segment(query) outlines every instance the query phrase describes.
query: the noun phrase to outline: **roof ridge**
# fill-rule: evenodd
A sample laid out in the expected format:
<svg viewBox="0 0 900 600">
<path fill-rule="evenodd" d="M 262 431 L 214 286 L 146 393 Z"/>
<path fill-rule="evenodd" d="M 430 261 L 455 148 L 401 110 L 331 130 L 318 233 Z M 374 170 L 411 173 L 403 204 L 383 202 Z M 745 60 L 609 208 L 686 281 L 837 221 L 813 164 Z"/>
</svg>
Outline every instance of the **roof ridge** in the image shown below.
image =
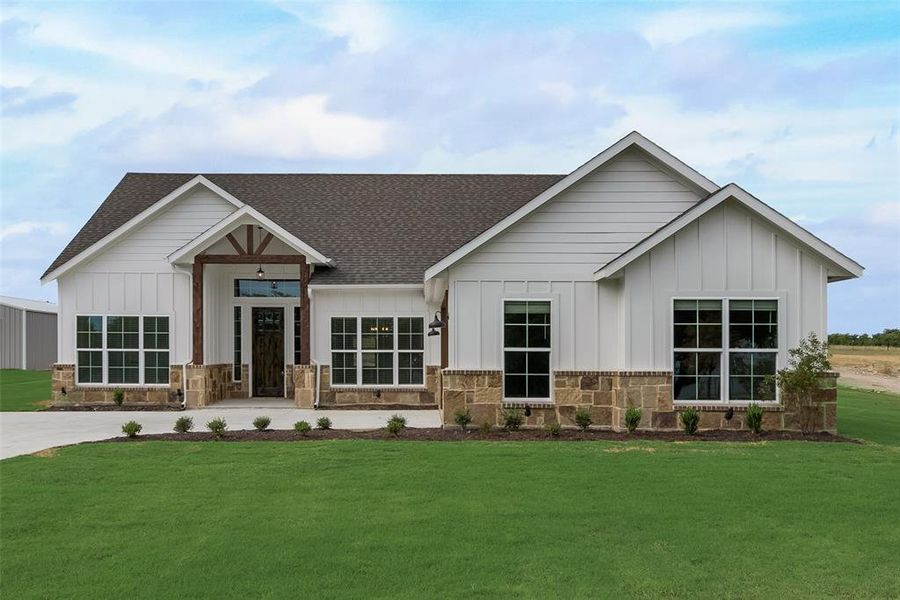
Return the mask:
<svg viewBox="0 0 900 600">
<path fill-rule="evenodd" d="M 380 177 L 564 177 L 566 173 L 371 173 L 355 172 L 351 173 L 305 172 L 280 172 L 276 173 L 260 172 L 164 172 L 139 171 L 126 171 L 127 175 L 191 176 L 308 176 L 357 176 Z"/>
</svg>

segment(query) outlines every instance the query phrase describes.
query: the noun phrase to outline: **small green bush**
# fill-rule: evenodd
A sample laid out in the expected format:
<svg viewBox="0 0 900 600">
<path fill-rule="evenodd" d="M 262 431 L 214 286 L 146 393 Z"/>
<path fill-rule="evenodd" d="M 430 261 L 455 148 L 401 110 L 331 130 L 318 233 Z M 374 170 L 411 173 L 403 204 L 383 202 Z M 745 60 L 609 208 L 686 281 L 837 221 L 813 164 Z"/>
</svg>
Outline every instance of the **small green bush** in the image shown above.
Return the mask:
<svg viewBox="0 0 900 600">
<path fill-rule="evenodd" d="M 213 419 L 207 423 L 207 428 L 218 437 L 222 437 L 227 429 L 227 424 L 224 418 L 218 417 Z"/>
<path fill-rule="evenodd" d="M 124 399 L 125 393 L 122 388 L 116 388 L 113 393 L 113 400 L 117 406 L 122 406 Z"/>
<path fill-rule="evenodd" d="M 407 426 L 407 422 L 406 418 L 398 414 L 394 414 L 388 421 L 386 427 L 388 432 L 396 436 Z"/>
<path fill-rule="evenodd" d="M 642 410 L 636 407 L 632 407 L 627 410 L 624 417 L 626 426 L 629 433 L 633 433 L 637 429 L 642 417 Z"/>
<path fill-rule="evenodd" d="M 454 419 L 457 425 L 459 425 L 462 430 L 465 431 L 472 420 L 472 418 L 468 408 L 464 410 L 458 410 L 455 412 Z"/>
<path fill-rule="evenodd" d="M 330 418 L 326 417 L 322 417 L 317 420 L 317 428 L 321 430 L 327 430 L 331 429 L 332 425 Z"/>
<path fill-rule="evenodd" d="M 559 422 L 551 422 L 545 424 L 544 428 L 550 436 L 555 437 L 559 437 L 561 432 L 561 426 Z"/>
<path fill-rule="evenodd" d="M 589 411 L 585 409 L 579 409 L 575 415 L 575 420 L 576 424 L 582 431 L 586 431 L 588 429 L 592 422 Z"/>
<path fill-rule="evenodd" d="M 301 420 L 295 423 L 294 426 L 295 431 L 305 435 L 311 431 L 311 427 L 309 423 Z"/>
<path fill-rule="evenodd" d="M 126 423 L 122 427 L 122 431 L 127 437 L 132 438 L 136 437 L 142 429 L 142 425 L 133 420 Z"/>
<path fill-rule="evenodd" d="M 697 431 L 700 419 L 700 412 L 693 408 L 687 408 L 680 413 L 680 418 L 684 432 L 689 435 L 694 435 Z"/>
<path fill-rule="evenodd" d="M 259 416 L 254 419 L 253 425 L 257 431 L 265 431 L 271 423 L 271 419 L 267 416 Z"/>
<path fill-rule="evenodd" d="M 492 424 L 486 421 L 481 423 L 479 427 L 482 434 L 487 434 L 491 433 L 492 429 Z"/>
<path fill-rule="evenodd" d="M 746 416 L 747 427 L 756 434 L 760 433 L 762 429 L 763 409 L 756 403 L 752 403 L 747 407 Z"/>
<path fill-rule="evenodd" d="M 193 419 L 188 416 L 182 416 L 177 419 L 174 427 L 174 431 L 178 433 L 186 433 L 190 431 L 193 427 Z"/>
<path fill-rule="evenodd" d="M 524 417 L 522 413 L 519 409 L 505 409 L 502 414 L 504 424 L 504 428 L 508 431 L 518 431 L 524 422 Z"/>
</svg>

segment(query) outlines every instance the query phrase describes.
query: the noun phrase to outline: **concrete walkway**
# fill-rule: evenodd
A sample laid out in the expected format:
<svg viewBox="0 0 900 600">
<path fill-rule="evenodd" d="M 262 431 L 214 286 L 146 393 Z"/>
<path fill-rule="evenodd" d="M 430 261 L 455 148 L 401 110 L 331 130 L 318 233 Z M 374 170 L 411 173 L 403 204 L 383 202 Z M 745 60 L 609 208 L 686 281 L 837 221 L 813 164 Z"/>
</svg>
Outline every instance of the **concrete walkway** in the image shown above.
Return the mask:
<svg viewBox="0 0 900 600">
<path fill-rule="evenodd" d="M 440 413 L 436 410 L 318 410 L 274 407 L 228 408 L 214 407 L 176 412 L 0 412 L 0 459 L 35 452 L 49 448 L 89 441 L 103 440 L 122 435 L 121 426 L 132 418 L 143 426 L 142 434 L 171 432 L 177 418 L 183 415 L 193 417 L 195 431 L 206 431 L 205 423 L 216 417 L 224 417 L 230 430 L 251 429 L 254 417 L 265 415 L 272 419 L 270 429 L 292 429 L 295 422 L 306 419 L 314 428 L 318 418 L 325 416 L 330 418 L 334 429 L 364 430 L 383 427 L 390 416 L 397 413 L 407 418 L 408 427 L 440 427 Z"/>
</svg>

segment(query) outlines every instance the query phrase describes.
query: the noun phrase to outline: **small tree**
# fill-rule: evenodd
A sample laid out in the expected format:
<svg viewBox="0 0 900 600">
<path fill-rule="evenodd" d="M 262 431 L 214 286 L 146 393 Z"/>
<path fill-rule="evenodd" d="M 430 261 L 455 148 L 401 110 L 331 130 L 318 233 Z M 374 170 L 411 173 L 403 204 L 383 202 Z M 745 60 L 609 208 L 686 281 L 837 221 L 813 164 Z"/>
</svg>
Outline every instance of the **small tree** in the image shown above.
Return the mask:
<svg viewBox="0 0 900 600">
<path fill-rule="evenodd" d="M 789 350 L 789 364 L 787 368 L 778 371 L 775 379 L 783 398 L 795 401 L 799 411 L 800 427 L 805 434 L 815 431 L 818 420 L 816 399 L 822 389 L 822 379 L 831 368 L 827 353 L 827 345 L 818 339 L 814 333 L 810 333 L 808 337 L 802 340 L 797 347 Z"/>
</svg>

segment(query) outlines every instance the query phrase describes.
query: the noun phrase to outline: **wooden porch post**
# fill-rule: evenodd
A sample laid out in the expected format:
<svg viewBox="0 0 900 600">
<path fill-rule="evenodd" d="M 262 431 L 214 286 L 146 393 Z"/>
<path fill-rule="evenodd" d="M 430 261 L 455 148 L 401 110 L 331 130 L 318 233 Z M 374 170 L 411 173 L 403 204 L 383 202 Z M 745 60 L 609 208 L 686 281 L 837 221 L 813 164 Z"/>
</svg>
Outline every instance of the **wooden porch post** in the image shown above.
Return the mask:
<svg viewBox="0 0 900 600">
<path fill-rule="evenodd" d="M 309 280 L 310 276 L 309 267 L 305 256 L 301 256 L 299 265 L 300 275 L 300 320 L 301 338 L 300 363 L 304 365 L 310 365 L 310 299 L 308 291 Z"/>
<path fill-rule="evenodd" d="M 195 259 L 193 266 L 192 291 L 193 305 L 193 319 L 192 336 L 193 344 L 192 361 L 194 365 L 202 365 L 204 360 L 203 337 L 203 281 L 204 263 Z"/>
<path fill-rule="evenodd" d="M 441 351 L 440 364 L 442 369 L 446 369 L 448 366 L 449 348 L 449 334 L 448 311 L 448 291 L 445 291 L 444 297 L 441 306 L 441 319 L 445 325 L 441 333 L 440 346 Z"/>
</svg>

